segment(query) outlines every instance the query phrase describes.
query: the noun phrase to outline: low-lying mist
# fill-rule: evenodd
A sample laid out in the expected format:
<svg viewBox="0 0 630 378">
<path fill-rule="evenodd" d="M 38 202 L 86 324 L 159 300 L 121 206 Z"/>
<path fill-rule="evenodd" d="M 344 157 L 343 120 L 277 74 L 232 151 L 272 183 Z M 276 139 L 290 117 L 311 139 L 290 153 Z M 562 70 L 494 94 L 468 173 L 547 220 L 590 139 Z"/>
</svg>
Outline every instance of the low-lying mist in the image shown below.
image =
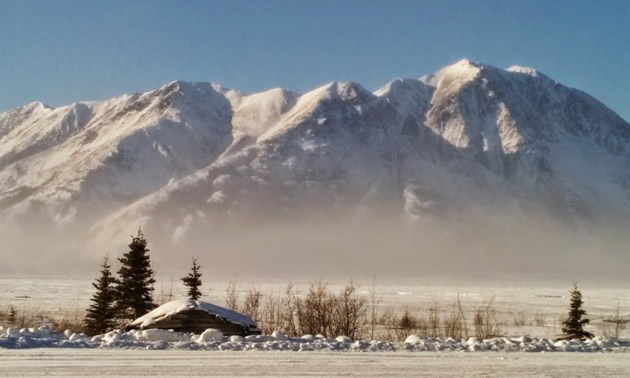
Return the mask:
<svg viewBox="0 0 630 378">
<path fill-rule="evenodd" d="M 0 228 L 2 265 L 1 275 L 94 276 L 102 259 L 108 253 L 115 270 L 117 266 L 116 258 L 126 251 L 131 236 L 141 225 L 148 240 L 154 267 L 158 275 L 180 274 L 188 270 L 192 257 L 199 257 L 206 279 L 231 279 L 235 277 L 248 281 L 260 280 L 273 281 L 324 279 L 328 280 L 367 279 L 376 276 L 381 280 L 430 283 L 478 280 L 487 281 L 569 281 L 573 280 L 608 281 L 627 277 L 629 235 L 622 226 L 606 223 L 573 225 L 543 216 L 483 216 L 461 212 L 455 219 L 412 219 L 393 216 L 313 216 L 281 221 L 258 218 L 240 221 L 205 222 L 189 225 L 182 231 L 160 223 L 159 219 L 134 226 L 117 225 L 115 229 L 99 232 L 78 226 L 68 229 L 56 229 L 39 225 L 16 227 L 4 220 Z"/>
</svg>

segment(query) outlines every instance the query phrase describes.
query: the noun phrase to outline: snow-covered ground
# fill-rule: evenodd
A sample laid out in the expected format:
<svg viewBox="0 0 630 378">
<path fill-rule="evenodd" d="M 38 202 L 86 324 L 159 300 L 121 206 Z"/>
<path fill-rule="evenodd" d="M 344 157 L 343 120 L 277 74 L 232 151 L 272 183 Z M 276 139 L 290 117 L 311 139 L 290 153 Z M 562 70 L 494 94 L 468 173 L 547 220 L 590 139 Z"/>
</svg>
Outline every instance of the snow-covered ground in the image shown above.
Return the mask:
<svg viewBox="0 0 630 378">
<path fill-rule="evenodd" d="M 197 376 L 334 376 L 451 377 L 480 376 L 529 377 L 568 377 L 572 376 L 589 377 L 630 377 L 630 360 L 626 354 L 606 353 L 449 353 L 334 353 L 330 352 L 314 353 L 219 352 L 155 351 L 108 349 L 104 350 L 82 349 L 78 350 L 52 349 L 0 350 L 0 377 L 28 377 L 51 376 L 73 377 L 150 376 L 158 377 Z"/>
<path fill-rule="evenodd" d="M 573 376 L 630 376 L 630 342 L 625 332 L 623 342 L 599 337 L 588 341 L 553 341 L 553 336 L 559 331 L 555 322 L 565 314 L 568 302 L 567 288 L 556 285 L 533 284 L 529 285 L 406 285 L 385 283 L 378 285 L 377 291 L 383 294 L 380 310 L 389 308 L 425 311 L 436 299 L 446 308 L 459 296 L 465 306 L 471 309 L 493 298 L 496 311 L 506 319 L 522 311 L 529 320 L 537 313 L 545 313 L 548 324 L 544 327 L 523 326 L 505 328 L 506 337 L 483 340 L 472 338 L 465 340 L 408 338 L 407 342 L 357 341 L 342 337 L 331 339 L 314 336 L 293 339 L 277 334 L 271 336 L 225 337 L 212 330 L 201 335 L 183 334 L 160 330 L 114 331 L 93 338 L 69 331 L 58 332 L 47 329 L 0 329 L 0 377 L 36 376 L 93 377 L 124 376 L 384 376 L 508 376 L 512 377 Z M 52 313 L 84 310 L 92 291 L 89 279 L 74 279 L 8 278 L 0 278 L 0 309 L 13 304 L 20 308 Z M 583 284 L 582 289 L 587 310 L 592 319 L 611 314 L 618 303 L 626 316 L 630 307 L 630 291 L 625 288 L 592 288 Z M 226 282 L 205 283 L 203 299 L 222 305 Z M 285 285 L 268 283 L 254 283 L 264 293 L 279 292 Z M 156 295 L 163 291 L 170 291 L 170 283 L 157 284 Z M 176 281 L 173 286 L 174 296 L 182 296 L 183 292 Z M 245 292 L 253 283 L 243 282 L 238 287 Z M 360 294 L 367 295 L 368 283 L 360 285 Z M 332 283 L 329 288 L 334 291 L 341 287 Z"/>
<path fill-rule="evenodd" d="M 45 326 L 37 328 L 0 328 L 0 348 L 13 349 L 40 348 L 74 348 L 78 349 L 103 348 L 114 348 L 160 350 L 167 349 L 233 351 L 274 351 L 303 352 L 324 351 L 347 352 L 472 352 L 484 351 L 505 352 L 625 352 L 630 351 L 630 341 L 597 337 L 585 340 L 554 340 L 527 336 L 515 337 L 499 337 L 484 339 L 473 337 L 466 339 L 440 338 L 421 338 L 412 334 L 403 342 L 391 342 L 375 340 L 353 340 L 346 336 L 327 338 L 321 335 L 305 335 L 300 338 L 290 338 L 275 330 L 272 335 L 224 336 L 220 330 L 209 329 L 198 335 L 159 329 L 133 330 L 127 332 L 116 330 L 92 337 L 66 330 L 62 333 Z"/>
<path fill-rule="evenodd" d="M 560 333 L 560 320 L 565 317 L 569 301 L 568 290 L 571 285 L 532 283 L 460 283 L 448 285 L 377 283 L 376 291 L 383 295 L 379 307 L 380 312 L 390 309 L 399 310 L 406 309 L 413 313 L 424 314 L 438 301 L 441 311 L 449 312 L 458 296 L 467 311 L 471 312 L 491 300 L 499 318 L 504 324 L 503 331 L 510 336 L 530 335 L 543 338 L 553 338 Z M 81 316 L 88 304 L 93 290 L 90 279 L 14 277 L 0 277 L 0 311 L 6 311 L 9 305 L 34 313 L 54 314 L 60 317 Z M 612 316 L 618 304 L 622 316 L 628 317 L 630 313 L 630 287 L 621 285 L 598 285 L 585 281 L 580 283 L 586 309 L 595 327 L 602 317 Z M 176 279 L 172 284 L 173 298 L 165 297 L 171 289 L 170 279 L 158 279 L 154 296 L 162 303 L 174 298 L 185 298 L 184 288 Z M 226 282 L 204 282 L 202 300 L 224 306 Z M 282 295 L 287 283 L 251 282 L 243 280 L 236 284 L 243 294 L 253 286 L 266 294 Z M 368 296 L 369 282 L 356 282 L 359 286 L 359 294 Z M 343 282 L 329 284 L 330 291 L 337 291 L 343 286 Z M 299 291 L 305 293 L 308 282 L 295 283 Z M 537 317 L 545 322 L 542 327 L 536 324 Z M 630 339 L 630 328 L 621 335 Z M 515 326 L 515 320 L 524 321 L 519 327 Z"/>
</svg>

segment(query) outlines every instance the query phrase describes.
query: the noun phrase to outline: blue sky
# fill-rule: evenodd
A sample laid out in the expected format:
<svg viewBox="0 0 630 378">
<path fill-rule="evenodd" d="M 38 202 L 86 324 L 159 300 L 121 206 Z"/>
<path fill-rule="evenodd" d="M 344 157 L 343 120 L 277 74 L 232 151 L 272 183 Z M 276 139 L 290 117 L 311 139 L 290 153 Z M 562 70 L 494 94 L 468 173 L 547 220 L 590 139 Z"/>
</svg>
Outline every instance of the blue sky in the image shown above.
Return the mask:
<svg viewBox="0 0 630 378">
<path fill-rule="evenodd" d="M 353 80 L 372 90 L 397 77 L 420 77 L 464 57 L 500 67 L 516 64 L 534 67 L 564 84 L 585 90 L 630 121 L 630 0 L 503 0 L 369 1 L 332 0 L 166 1 L 38 1 L 0 0 L 0 112 L 36 100 L 55 106 L 82 100 L 101 99 L 124 93 L 148 90 L 174 79 L 217 82 L 249 93 L 275 87 L 284 87 L 304 91 L 334 80 Z"/>
</svg>

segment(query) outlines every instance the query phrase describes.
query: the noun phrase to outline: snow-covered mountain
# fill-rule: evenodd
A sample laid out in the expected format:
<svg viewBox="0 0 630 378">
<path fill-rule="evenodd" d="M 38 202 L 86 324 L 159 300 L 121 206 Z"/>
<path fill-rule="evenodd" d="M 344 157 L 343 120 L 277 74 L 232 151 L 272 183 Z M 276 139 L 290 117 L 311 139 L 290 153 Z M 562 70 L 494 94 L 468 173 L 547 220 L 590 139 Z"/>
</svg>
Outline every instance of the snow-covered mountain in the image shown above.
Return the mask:
<svg viewBox="0 0 630 378">
<path fill-rule="evenodd" d="M 117 97 L 106 101 L 84 102 L 54 109 L 37 102 L 0 114 L 0 216 L 18 226 L 36 222 L 55 228 L 89 227 L 96 232 L 106 229 L 127 230 L 142 225 L 169 234 L 175 241 L 190 230 L 237 218 L 292 219 L 314 213 L 375 214 L 399 214 L 412 220 L 457 217 L 463 209 L 475 209 L 483 213 L 539 211 L 570 222 L 597 219 L 622 219 L 630 215 L 630 125 L 588 94 L 565 86 L 533 69 L 521 67 L 502 69 L 463 60 L 419 79 L 396 79 L 373 93 L 353 82 L 333 82 L 303 94 L 279 88 L 249 95 L 214 84 L 175 81 L 149 92 Z"/>
</svg>

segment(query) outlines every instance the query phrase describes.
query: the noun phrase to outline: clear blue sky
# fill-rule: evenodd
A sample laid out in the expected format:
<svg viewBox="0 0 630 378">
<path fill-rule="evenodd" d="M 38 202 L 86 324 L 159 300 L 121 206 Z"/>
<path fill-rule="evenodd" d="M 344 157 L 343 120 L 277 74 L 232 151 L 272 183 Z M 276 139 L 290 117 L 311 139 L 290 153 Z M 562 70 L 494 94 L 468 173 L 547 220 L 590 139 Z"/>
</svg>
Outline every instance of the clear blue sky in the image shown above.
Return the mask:
<svg viewBox="0 0 630 378">
<path fill-rule="evenodd" d="M 249 93 L 275 87 L 284 87 L 304 91 L 333 80 L 353 80 L 372 90 L 397 77 L 419 77 L 464 57 L 501 67 L 517 64 L 534 67 L 561 82 L 588 92 L 630 121 L 630 0 L 488 0 L 382 1 L 358 0 L 278 1 L 274 0 L 224 1 L 80 1 L 0 0 L 0 111 L 38 100 L 53 106 L 84 100 L 108 98 L 117 94 L 148 90 L 174 79 L 217 82 Z"/>
</svg>

